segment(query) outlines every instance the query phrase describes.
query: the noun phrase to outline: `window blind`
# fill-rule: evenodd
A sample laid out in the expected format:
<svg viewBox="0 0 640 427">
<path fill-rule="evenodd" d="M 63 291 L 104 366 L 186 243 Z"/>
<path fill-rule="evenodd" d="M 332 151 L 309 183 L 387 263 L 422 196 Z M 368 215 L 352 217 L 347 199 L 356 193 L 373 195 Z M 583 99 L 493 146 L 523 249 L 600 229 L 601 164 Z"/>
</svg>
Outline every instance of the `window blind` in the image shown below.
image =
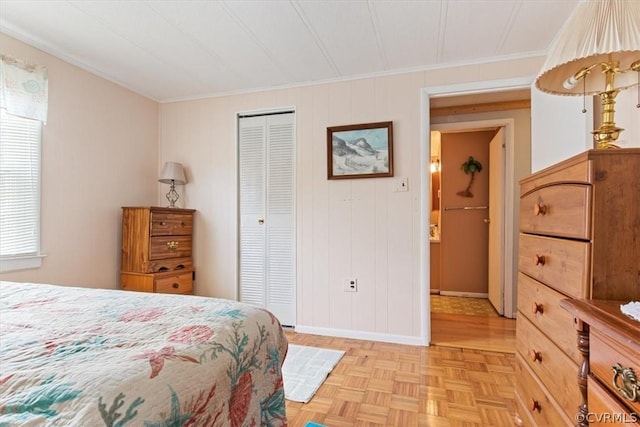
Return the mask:
<svg viewBox="0 0 640 427">
<path fill-rule="evenodd" d="M 19 257 L 38 256 L 40 251 L 39 226 L 40 182 L 40 166 L 41 122 L 37 120 L 23 118 L 8 114 L 4 109 L 0 109 L 0 258 L 4 260 Z"/>
</svg>

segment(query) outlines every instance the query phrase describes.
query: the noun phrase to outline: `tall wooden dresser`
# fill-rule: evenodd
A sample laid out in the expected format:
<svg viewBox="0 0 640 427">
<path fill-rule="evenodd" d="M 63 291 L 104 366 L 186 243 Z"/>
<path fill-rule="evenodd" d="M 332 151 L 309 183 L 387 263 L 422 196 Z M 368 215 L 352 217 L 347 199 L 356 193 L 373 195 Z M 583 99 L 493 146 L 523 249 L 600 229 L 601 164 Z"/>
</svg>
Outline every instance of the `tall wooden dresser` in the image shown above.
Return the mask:
<svg viewBox="0 0 640 427">
<path fill-rule="evenodd" d="M 123 207 L 121 259 L 121 289 L 148 292 L 193 294 L 193 279 L 194 271 L 192 257 L 193 217 L 195 211 L 189 209 L 150 207 Z"/>
<path fill-rule="evenodd" d="M 577 382 L 578 367 L 583 359 L 577 348 L 573 316 L 559 306 L 561 300 L 568 298 L 611 300 L 640 299 L 640 181 L 640 149 L 620 149 L 616 150 L 590 150 L 520 180 L 520 229 L 518 291 L 518 309 L 516 333 L 516 384 L 517 424 L 528 426 L 576 426 L 576 415 L 583 398 Z"/>
</svg>

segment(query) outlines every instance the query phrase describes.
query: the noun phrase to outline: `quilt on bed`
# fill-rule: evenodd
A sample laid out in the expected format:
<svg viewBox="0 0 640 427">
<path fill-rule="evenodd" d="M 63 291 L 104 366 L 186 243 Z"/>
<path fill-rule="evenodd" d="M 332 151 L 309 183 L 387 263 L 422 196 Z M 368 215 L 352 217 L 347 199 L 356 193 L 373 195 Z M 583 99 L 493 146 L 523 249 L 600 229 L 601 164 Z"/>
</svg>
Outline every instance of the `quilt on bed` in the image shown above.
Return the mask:
<svg viewBox="0 0 640 427">
<path fill-rule="evenodd" d="M 77 426 L 286 426 L 285 402 L 281 370 L 287 347 L 286 338 L 277 319 L 265 310 L 232 301 L 201 297 L 65 287 L 52 285 L 0 282 L 0 426 L 34 425 Z"/>
</svg>

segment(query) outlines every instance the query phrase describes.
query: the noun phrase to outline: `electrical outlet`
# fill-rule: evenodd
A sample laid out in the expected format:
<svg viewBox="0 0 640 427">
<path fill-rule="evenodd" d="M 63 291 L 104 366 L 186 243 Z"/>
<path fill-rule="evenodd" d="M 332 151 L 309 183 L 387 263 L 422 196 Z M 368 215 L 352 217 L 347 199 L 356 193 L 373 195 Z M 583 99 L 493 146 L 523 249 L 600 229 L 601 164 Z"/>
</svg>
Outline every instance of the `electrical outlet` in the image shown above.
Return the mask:
<svg viewBox="0 0 640 427">
<path fill-rule="evenodd" d="M 344 291 L 347 292 L 357 292 L 357 280 L 358 279 L 355 278 L 351 279 L 344 279 L 343 282 Z"/>
</svg>

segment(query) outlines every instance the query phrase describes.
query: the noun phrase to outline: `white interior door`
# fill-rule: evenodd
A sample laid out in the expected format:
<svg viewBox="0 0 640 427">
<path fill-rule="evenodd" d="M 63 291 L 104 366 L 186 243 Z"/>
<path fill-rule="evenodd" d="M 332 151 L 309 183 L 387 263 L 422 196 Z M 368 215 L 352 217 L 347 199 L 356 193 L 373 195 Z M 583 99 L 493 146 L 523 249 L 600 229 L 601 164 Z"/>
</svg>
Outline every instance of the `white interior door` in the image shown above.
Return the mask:
<svg viewBox="0 0 640 427">
<path fill-rule="evenodd" d="M 490 166 L 489 171 L 489 204 L 488 219 L 489 223 L 488 254 L 488 296 L 489 300 L 499 314 L 504 315 L 504 229 L 503 225 L 504 217 L 504 207 L 503 192 L 505 152 L 504 129 L 500 128 L 489 145 Z"/>
<path fill-rule="evenodd" d="M 295 133 L 293 113 L 279 114 L 239 118 L 239 212 L 240 216 L 239 245 L 240 251 L 239 258 L 240 300 L 266 308 L 274 314 L 283 325 L 295 326 L 295 258 L 296 248 L 295 225 Z"/>
</svg>

